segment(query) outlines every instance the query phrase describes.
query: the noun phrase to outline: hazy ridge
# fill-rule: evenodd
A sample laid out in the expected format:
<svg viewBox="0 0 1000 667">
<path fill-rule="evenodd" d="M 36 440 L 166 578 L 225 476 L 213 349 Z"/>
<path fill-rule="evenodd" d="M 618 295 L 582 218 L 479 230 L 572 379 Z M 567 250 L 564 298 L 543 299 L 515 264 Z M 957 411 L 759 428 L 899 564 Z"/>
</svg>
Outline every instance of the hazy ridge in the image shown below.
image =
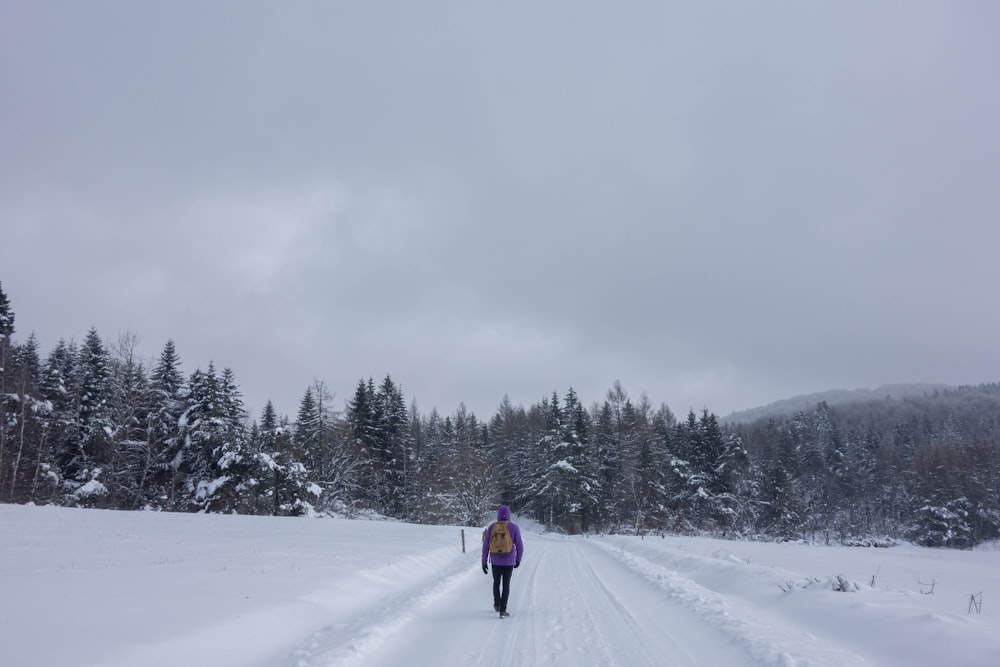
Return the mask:
<svg viewBox="0 0 1000 667">
<path fill-rule="evenodd" d="M 729 424 L 752 422 L 763 418 L 789 416 L 797 412 L 812 410 L 819 402 L 826 402 L 830 407 L 889 398 L 898 399 L 916 396 L 930 395 L 937 391 L 953 390 L 958 387 L 939 383 L 911 383 L 909 384 L 893 384 L 883 385 L 876 388 L 846 389 L 836 389 L 797 396 L 773 402 L 767 405 L 734 412 L 720 419 L 721 422 Z"/>
</svg>

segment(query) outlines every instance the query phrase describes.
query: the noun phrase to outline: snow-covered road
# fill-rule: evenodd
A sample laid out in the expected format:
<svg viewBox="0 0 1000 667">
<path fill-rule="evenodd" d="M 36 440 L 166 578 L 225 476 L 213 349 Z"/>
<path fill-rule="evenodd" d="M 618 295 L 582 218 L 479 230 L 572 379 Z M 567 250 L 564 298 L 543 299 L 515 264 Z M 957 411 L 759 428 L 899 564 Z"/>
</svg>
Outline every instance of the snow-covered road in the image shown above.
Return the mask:
<svg viewBox="0 0 1000 667">
<path fill-rule="evenodd" d="M 466 558 L 460 571 L 447 570 L 442 581 L 385 604 L 378 604 L 354 623 L 320 633 L 295 664 L 299 667 L 326 665 L 473 665 L 484 667 L 511 665 L 619 665 L 623 666 L 672 664 L 679 667 L 705 665 L 705 656 L 712 656 L 715 664 L 744 665 L 757 663 L 729 638 L 666 597 L 638 572 L 588 541 L 534 535 L 529 538 L 531 551 L 513 577 L 509 619 L 501 620 L 492 608 L 491 577 L 483 575 L 474 561 L 471 568 Z"/>
<path fill-rule="evenodd" d="M 0 505 L 0 664 L 23 667 L 326 667 L 341 665 L 616 666 L 700 665 L 802 667 L 878 665 L 993 667 L 1000 662 L 1000 550 L 963 552 L 915 548 L 871 549 L 726 541 L 703 538 L 565 537 L 524 530 L 526 556 L 513 578 L 509 619 L 500 620 L 492 609 L 491 578 L 480 571 L 477 527 L 465 530 L 470 549 L 462 553 L 459 528 L 359 521 L 93 511 Z M 982 609 L 970 609 L 973 594 Z"/>
</svg>

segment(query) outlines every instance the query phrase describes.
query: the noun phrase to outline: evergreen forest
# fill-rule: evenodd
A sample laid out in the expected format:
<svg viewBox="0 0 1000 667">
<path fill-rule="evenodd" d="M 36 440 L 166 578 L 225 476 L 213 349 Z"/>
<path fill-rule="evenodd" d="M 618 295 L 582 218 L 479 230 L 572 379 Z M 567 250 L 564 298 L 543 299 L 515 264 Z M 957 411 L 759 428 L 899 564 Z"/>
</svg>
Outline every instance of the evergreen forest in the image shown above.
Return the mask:
<svg viewBox="0 0 1000 667">
<path fill-rule="evenodd" d="M 169 340 L 155 360 L 140 359 L 134 335 L 107 342 L 92 328 L 80 342 L 63 339 L 44 355 L 34 335 L 15 340 L 15 309 L 0 285 L 0 501 L 127 510 L 381 517 L 420 523 L 483 525 L 501 502 L 553 529 L 567 532 L 702 533 L 729 537 L 879 544 L 902 538 L 922 545 L 965 548 L 1000 537 L 1000 384 L 950 388 L 904 399 L 886 398 L 833 406 L 821 401 L 811 410 L 726 425 L 708 410 L 679 416 L 645 396 L 633 397 L 617 382 L 589 405 L 571 389 L 553 392 L 527 407 L 502 399 L 495 413 L 482 420 L 461 405 L 453 414 L 421 414 L 392 379 L 360 379 L 346 405 L 336 406 L 324 381 L 304 388 L 295 417 L 278 414 L 269 401 L 258 418 L 248 416 L 234 371 L 209 365 L 184 376 L 180 353 Z"/>
</svg>

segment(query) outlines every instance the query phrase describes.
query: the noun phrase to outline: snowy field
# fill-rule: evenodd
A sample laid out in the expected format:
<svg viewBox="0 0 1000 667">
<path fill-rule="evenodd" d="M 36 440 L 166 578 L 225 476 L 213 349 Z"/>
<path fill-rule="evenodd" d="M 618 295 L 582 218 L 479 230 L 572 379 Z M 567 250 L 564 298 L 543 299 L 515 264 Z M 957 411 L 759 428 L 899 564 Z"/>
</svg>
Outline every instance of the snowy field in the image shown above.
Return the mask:
<svg viewBox="0 0 1000 667">
<path fill-rule="evenodd" d="M 523 522 L 526 555 L 513 580 L 509 619 L 499 620 L 492 609 L 490 582 L 479 567 L 479 528 L 465 529 L 468 551 L 461 552 L 460 529 L 377 522 L 97 511 L 0 505 L 0 663 L 6 666 L 231 667 L 361 665 L 602 666 L 877 665 L 992 667 L 1000 664 L 1000 550 L 963 552 L 904 547 L 880 549 L 764 544 L 693 538 L 567 537 L 540 534 L 529 522 Z"/>
</svg>

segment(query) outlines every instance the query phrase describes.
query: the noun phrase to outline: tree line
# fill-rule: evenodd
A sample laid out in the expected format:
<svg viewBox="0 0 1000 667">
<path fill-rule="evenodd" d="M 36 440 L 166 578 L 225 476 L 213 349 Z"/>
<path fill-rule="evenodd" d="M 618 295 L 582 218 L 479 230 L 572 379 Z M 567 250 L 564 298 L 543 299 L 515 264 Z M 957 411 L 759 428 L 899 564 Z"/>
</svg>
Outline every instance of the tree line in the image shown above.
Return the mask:
<svg viewBox="0 0 1000 667">
<path fill-rule="evenodd" d="M 294 419 L 277 414 L 270 401 L 256 420 L 248 416 L 234 372 L 209 365 L 184 377 L 175 344 L 168 340 L 157 360 L 141 360 L 134 335 L 109 344 L 92 328 L 79 344 L 62 339 L 43 359 L 34 336 L 14 342 L 14 310 L 0 285 L 0 502 L 52 504 L 117 509 L 291 515 L 332 513 L 350 516 L 374 515 L 415 522 L 475 525 L 485 522 L 500 501 L 550 527 L 567 531 L 672 532 L 849 542 L 883 537 L 910 539 L 925 545 L 965 547 L 1000 536 L 1000 385 L 961 388 L 903 400 L 868 401 L 836 408 L 820 402 L 813 410 L 726 426 L 708 409 L 677 418 L 665 404 L 655 405 L 644 395 L 634 400 L 617 381 L 599 401 L 585 406 L 574 390 L 554 392 L 525 408 L 504 398 L 491 418 L 483 422 L 462 405 L 451 415 L 421 414 L 392 379 L 362 379 L 341 410 L 323 381 L 305 388 Z"/>
</svg>

